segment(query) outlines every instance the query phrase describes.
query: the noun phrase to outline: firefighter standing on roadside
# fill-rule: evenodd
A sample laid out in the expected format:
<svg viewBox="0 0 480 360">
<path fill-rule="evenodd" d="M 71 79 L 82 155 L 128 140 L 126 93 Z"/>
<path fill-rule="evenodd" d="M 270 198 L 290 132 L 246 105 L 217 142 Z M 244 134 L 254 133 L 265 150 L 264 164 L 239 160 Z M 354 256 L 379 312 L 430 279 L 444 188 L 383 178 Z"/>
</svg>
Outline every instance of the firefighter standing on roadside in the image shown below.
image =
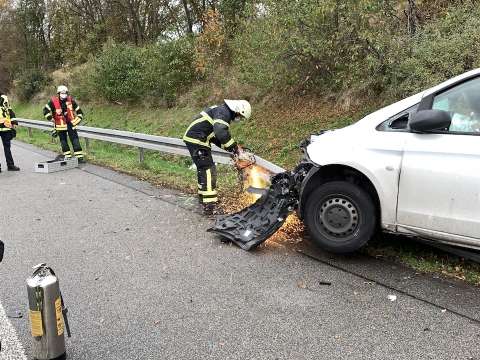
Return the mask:
<svg viewBox="0 0 480 360">
<path fill-rule="evenodd" d="M 212 157 L 211 148 L 212 143 L 234 154 L 239 154 L 242 150 L 233 139 L 230 133 L 230 126 L 231 122 L 250 118 L 252 112 L 250 103 L 245 100 L 225 100 L 222 105 L 210 107 L 201 112 L 190 125 L 186 131 L 183 139 L 197 168 L 198 184 L 198 191 L 199 199 L 204 208 L 204 212 L 209 215 L 216 213 L 216 205 L 218 201 L 216 186 L 216 168 Z"/>
<path fill-rule="evenodd" d="M 16 132 L 15 128 L 18 124 L 16 120 L 11 120 L 15 118 L 15 114 L 11 108 L 9 102 L 8 97 L 0 92 L 0 135 L 2 142 L 7 165 L 7 171 L 19 171 L 20 169 L 16 166 L 15 166 L 11 151 L 11 140 L 16 137 Z M 0 166 L 0 173 L 1 171 L 1 164 Z"/>
<path fill-rule="evenodd" d="M 72 153 L 68 143 L 67 134 L 73 146 L 73 154 L 80 162 L 84 162 L 84 155 L 80 143 L 76 128 L 83 118 L 83 113 L 80 107 L 75 100 L 69 93 L 67 86 L 60 85 L 57 90 L 57 95 L 51 98 L 51 99 L 45 106 L 43 111 L 46 119 L 53 122 L 54 128 L 52 131 L 52 136 L 54 137 L 58 136 L 60 140 L 62 151 L 62 155 L 56 158 L 68 159 L 72 157 Z"/>
</svg>

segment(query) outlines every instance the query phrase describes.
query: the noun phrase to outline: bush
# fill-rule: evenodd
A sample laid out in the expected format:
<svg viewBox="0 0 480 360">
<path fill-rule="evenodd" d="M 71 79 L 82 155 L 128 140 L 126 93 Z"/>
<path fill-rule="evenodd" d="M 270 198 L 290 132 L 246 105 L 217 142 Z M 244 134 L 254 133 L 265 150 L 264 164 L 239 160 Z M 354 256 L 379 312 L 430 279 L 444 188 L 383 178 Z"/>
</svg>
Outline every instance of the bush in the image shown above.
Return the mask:
<svg viewBox="0 0 480 360">
<path fill-rule="evenodd" d="M 21 101 L 28 101 L 32 99 L 34 95 L 41 91 L 48 83 L 50 81 L 49 77 L 45 73 L 45 72 L 39 69 L 31 69 L 24 72 L 18 77 L 18 81 L 16 83 L 16 92 Z"/>
<path fill-rule="evenodd" d="M 145 66 L 142 59 L 142 54 L 140 50 L 133 46 L 113 42 L 109 42 L 104 46 L 103 50 L 96 59 L 95 64 L 95 75 L 94 75 L 97 93 L 103 95 L 108 101 L 136 101 L 145 94 L 144 84 Z"/>
<path fill-rule="evenodd" d="M 195 80 L 193 41 L 187 37 L 158 44 L 142 47 L 138 47 L 110 42 L 106 45 L 101 53 L 95 60 L 94 82 L 96 89 L 96 93 L 110 101 L 125 101 L 134 102 L 143 97 L 148 97 L 167 102 L 170 106 L 175 101 L 179 93 L 184 91 L 186 87 Z"/>
<path fill-rule="evenodd" d="M 453 8 L 443 17 L 435 20 L 427 25 L 413 38 L 406 42 L 402 52 L 389 55 L 398 59 L 392 67 L 389 76 L 391 82 L 388 86 L 393 97 L 402 97 L 422 90 L 447 79 L 475 68 L 480 67 L 480 8 L 468 6 Z"/>
<path fill-rule="evenodd" d="M 179 95 L 183 93 L 196 79 L 194 65 L 194 60 L 193 39 L 187 37 L 155 45 L 150 46 L 142 50 L 143 61 L 145 65 L 143 79 L 145 92 L 151 97 L 165 101 L 169 105 L 173 105 Z"/>
<path fill-rule="evenodd" d="M 386 26 L 374 16 L 380 11 L 375 0 L 364 1 L 350 0 L 341 3 L 331 0 L 320 2 L 313 0 L 298 2 L 281 0 L 268 2 L 264 14 L 253 19 L 248 19 L 244 24 L 244 30 L 235 38 L 235 62 L 247 82 L 249 77 L 259 86 L 263 87 L 265 91 L 290 89 L 296 91 L 320 93 L 345 90 L 359 79 L 363 80 L 370 77 L 364 73 L 375 71 L 383 65 L 376 53 L 380 42 L 385 36 Z"/>
</svg>

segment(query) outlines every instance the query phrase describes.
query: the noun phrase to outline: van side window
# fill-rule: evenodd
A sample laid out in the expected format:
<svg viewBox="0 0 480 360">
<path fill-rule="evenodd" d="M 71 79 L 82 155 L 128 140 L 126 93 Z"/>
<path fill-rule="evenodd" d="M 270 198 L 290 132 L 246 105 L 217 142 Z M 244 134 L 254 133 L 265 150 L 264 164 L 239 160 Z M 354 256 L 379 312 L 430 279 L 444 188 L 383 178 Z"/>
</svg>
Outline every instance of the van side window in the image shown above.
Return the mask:
<svg viewBox="0 0 480 360">
<path fill-rule="evenodd" d="M 467 133 L 480 134 L 480 78 L 473 79 L 463 83 L 435 96 L 433 100 L 432 109 L 447 111 L 451 114 L 452 121 L 448 131 L 454 133 Z"/>
<path fill-rule="evenodd" d="M 415 104 L 415 105 L 393 116 L 382 123 L 377 127 L 377 131 L 393 131 L 397 132 L 408 131 L 408 123 L 410 114 L 416 112 L 417 108 L 418 108 L 419 104 Z"/>
</svg>

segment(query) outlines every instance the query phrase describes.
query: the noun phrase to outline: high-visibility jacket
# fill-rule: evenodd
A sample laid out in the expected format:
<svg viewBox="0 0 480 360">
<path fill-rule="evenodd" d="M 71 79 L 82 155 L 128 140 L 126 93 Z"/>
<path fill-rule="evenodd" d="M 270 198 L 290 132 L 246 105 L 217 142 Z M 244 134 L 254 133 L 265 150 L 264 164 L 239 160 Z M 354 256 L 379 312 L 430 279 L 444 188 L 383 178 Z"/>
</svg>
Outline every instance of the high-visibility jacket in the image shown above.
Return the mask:
<svg viewBox="0 0 480 360">
<path fill-rule="evenodd" d="M 83 118 L 83 113 L 80 107 L 72 96 L 67 96 L 67 98 L 63 100 L 58 97 L 60 96 L 55 96 L 44 106 L 44 115 L 46 119 L 50 121 L 53 119 L 56 130 L 61 131 L 67 130 L 67 124 L 71 123 L 74 129 L 78 125 Z"/>
<path fill-rule="evenodd" d="M 190 143 L 211 148 L 212 143 L 228 151 L 232 152 L 237 149 L 237 144 L 230 134 L 230 125 L 236 115 L 228 107 L 225 103 L 219 106 L 213 106 L 201 112 L 194 120 L 187 129 L 183 138 L 184 142 Z"/>
<path fill-rule="evenodd" d="M 9 102 L 8 97 L 5 95 L 1 95 L 0 98 L 0 130 L 1 132 L 6 131 L 10 131 L 15 128 L 14 127 L 14 123 L 13 125 L 11 118 L 15 118 L 15 114 L 11 108 Z"/>
</svg>

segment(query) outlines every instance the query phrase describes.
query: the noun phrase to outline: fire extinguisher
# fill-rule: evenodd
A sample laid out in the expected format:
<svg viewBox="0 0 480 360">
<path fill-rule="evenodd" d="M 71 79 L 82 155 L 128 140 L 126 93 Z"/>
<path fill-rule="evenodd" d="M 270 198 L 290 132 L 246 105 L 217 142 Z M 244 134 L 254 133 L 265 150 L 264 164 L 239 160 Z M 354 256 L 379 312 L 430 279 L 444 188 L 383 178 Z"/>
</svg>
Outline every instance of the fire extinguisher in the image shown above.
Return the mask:
<svg viewBox="0 0 480 360">
<path fill-rule="evenodd" d="M 31 333 L 33 338 L 32 350 L 34 359 L 39 360 L 61 360 L 66 358 L 66 353 L 64 333 L 66 329 L 67 337 L 71 337 L 67 314 L 68 311 L 64 304 L 59 285 L 59 281 L 53 270 L 43 263 L 34 267 L 34 272 L 27 280 L 27 287 L 29 303 L 29 313 L 31 329 Z"/>
</svg>

